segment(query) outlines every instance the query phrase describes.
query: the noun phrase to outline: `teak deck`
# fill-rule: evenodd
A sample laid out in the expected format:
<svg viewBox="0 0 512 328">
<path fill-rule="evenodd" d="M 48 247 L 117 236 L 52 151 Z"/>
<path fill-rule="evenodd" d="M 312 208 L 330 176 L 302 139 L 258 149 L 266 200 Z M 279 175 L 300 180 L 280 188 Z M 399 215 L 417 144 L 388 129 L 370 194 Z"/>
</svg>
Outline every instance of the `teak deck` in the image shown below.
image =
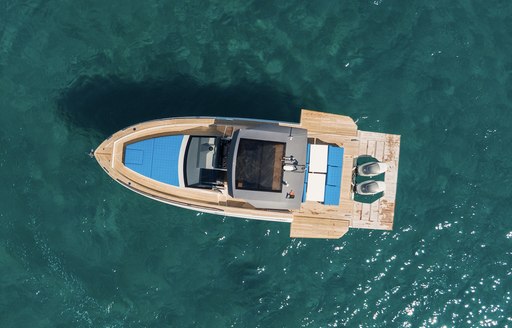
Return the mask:
<svg viewBox="0 0 512 328">
<path fill-rule="evenodd" d="M 358 131 L 355 122 L 349 117 L 323 113 L 306 110 L 302 110 L 301 117 L 301 126 L 307 129 L 309 137 L 320 143 L 334 143 L 345 148 L 342 176 L 342 185 L 339 206 L 324 206 L 315 202 L 305 202 L 299 211 L 294 212 L 290 236 L 300 238 L 339 238 L 345 234 L 349 228 L 358 228 L 391 230 L 393 226 L 395 202 L 397 183 L 400 142 L 400 136 L 396 135 L 362 131 Z M 385 175 L 386 190 L 383 196 L 371 204 L 355 202 L 352 194 L 353 171 L 356 160 L 360 156 L 371 156 L 380 161 L 388 163 L 388 169 Z"/>
<path fill-rule="evenodd" d="M 222 136 L 231 135 L 237 126 L 257 125 L 262 122 L 240 119 L 210 118 L 180 118 L 151 121 L 129 127 L 116 133 L 103 142 L 95 151 L 95 157 L 107 174 L 126 187 L 150 198 L 174 205 L 220 215 L 285 222 L 291 223 L 290 236 L 294 238 L 340 238 L 351 228 L 380 229 L 391 230 L 393 226 L 400 143 L 400 136 L 373 132 L 359 131 L 354 121 L 350 117 L 307 110 L 302 110 L 300 124 L 288 123 L 278 123 L 283 126 L 300 127 L 308 130 L 308 142 L 322 144 L 335 144 L 345 149 L 343 162 L 340 201 L 339 206 L 329 206 L 316 202 L 306 201 L 298 210 L 284 211 L 257 209 L 241 199 L 235 199 L 229 196 L 226 191 L 216 191 L 188 188 L 180 188 L 153 180 L 136 173 L 123 165 L 123 150 L 125 144 L 146 138 L 174 134 L 213 135 Z M 353 175 L 356 159 L 364 155 L 369 155 L 389 165 L 385 175 L 386 191 L 380 199 L 371 204 L 364 204 L 353 201 Z"/>
</svg>

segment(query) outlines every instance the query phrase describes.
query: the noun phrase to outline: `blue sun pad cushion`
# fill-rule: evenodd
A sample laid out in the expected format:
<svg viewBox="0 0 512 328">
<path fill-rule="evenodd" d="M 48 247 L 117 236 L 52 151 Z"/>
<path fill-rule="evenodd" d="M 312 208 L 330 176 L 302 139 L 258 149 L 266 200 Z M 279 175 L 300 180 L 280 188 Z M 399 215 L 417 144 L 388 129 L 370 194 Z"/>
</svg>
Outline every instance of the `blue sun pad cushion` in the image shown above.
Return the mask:
<svg viewBox="0 0 512 328">
<path fill-rule="evenodd" d="M 126 167 L 142 175 L 160 182 L 176 186 L 179 186 L 179 180 L 178 167 L 179 155 L 183 138 L 183 135 L 177 135 L 173 136 L 169 136 L 153 138 L 140 141 L 127 145 L 125 149 L 124 158 L 124 163 Z"/>
<path fill-rule="evenodd" d="M 340 194 L 342 175 L 343 158 L 344 152 L 344 148 L 335 146 L 328 146 L 328 161 L 326 182 L 324 204 L 327 205 L 339 205 Z"/>
<path fill-rule="evenodd" d="M 310 156 L 310 151 L 311 145 L 309 144 L 307 144 L 306 155 L 306 163 L 305 172 L 304 183 L 304 187 L 302 195 L 302 202 L 305 202 L 306 200 L 306 196 L 308 177 L 309 170 Z"/>
<path fill-rule="evenodd" d="M 307 185 L 308 181 L 308 174 L 309 172 L 308 167 L 306 164 L 304 180 L 304 185 L 302 197 L 302 202 L 305 202 L 306 198 Z"/>
<path fill-rule="evenodd" d="M 306 164 L 309 164 L 310 162 L 310 151 L 311 145 L 309 144 L 307 144 L 306 157 Z"/>
<path fill-rule="evenodd" d="M 124 161 L 125 165 L 131 164 L 136 165 L 142 165 L 143 161 L 144 152 L 143 150 L 135 149 L 130 149 L 125 152 L 125 159 Z"/>
<path fill-rule="evenodd" d="M 326 184 L 329 185 L 336 186 L 340 186 L 341 184 L 342 171 L 342 167 L 330 166 L 329 165 L 327 169 L 327 173 Z"/>
<path fill-rule="evenodd" d="M 335 146 L 329 146 L 328 149 L 328 164 L 329 166 L 342 167 L 343 164 L 344 148 Z"/>
</svg>

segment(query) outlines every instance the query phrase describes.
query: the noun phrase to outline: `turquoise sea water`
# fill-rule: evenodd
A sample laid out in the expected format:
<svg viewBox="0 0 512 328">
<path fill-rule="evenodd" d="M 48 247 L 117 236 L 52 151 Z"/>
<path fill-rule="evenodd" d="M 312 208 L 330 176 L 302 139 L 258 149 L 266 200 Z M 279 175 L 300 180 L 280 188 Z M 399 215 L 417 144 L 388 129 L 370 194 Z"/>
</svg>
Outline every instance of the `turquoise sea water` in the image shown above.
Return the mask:
<svg viewBox="0 0 512 328">
<path fill-rule="evenodd" d="M 0 0 L 0 226 L 0 327 L 467 327 L 512 326 L 512 131 L 512 3 L 508 1 L 302 1 L 110 1 Z M 111 180 L 86 153 L 112 133 L 129 124 L 155 118 L 186 115 L 215 115 L 298 121 L 300 107 L 348 115 L 358 120 L 359 129 L 402 134 L 402 140 L 395 226 L 392 232 L 352 230 L 340 240 L 289 239 L 289 225 L 210 216 L 167 206 L 132 193 Z"/>
</svg>

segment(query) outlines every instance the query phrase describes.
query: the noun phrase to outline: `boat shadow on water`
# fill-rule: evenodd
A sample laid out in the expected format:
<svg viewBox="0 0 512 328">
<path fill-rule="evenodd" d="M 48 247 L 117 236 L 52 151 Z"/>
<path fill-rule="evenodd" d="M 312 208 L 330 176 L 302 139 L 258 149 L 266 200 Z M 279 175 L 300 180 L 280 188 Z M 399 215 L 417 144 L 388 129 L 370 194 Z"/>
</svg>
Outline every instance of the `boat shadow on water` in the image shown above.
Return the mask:
<svg viewBox="0 0 512 328">
<path fill-rule="evenodd" d="M 130 125 L 154 119 L 185 116 L 215 116 L 255 118 L 284 121 L 299 121 L 299 108 L 308 104 L 302 104 L 290 93 L 280 88 L 261 83 L 242 81 L 236 84 L 226 86 L 202 83 L 188 76 L 179 75 L 167 81 L 158 80 L 132 81 L 113 76 L 82 76 L 78 78 L 65 89 L 61 91 L 57 101 L 57 111 L 59 116 L 73 126 L 88 129 L 93 129 L 102 134 L 108 135 Z"/>
</svg>

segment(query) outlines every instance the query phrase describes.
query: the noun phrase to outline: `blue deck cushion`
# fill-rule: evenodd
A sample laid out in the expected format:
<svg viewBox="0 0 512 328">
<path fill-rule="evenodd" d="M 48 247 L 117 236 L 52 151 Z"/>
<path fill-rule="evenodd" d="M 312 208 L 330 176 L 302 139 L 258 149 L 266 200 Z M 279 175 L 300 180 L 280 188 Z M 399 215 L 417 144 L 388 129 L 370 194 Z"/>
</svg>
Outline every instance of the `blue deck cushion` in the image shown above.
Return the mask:
<svg viewBox="0 0 512 328">
<path fill-rule="evenodd" d="M 327 205 L 339 205 L 340 195 L 340 186 L 336 186 L 326 185 L 325 191 L 324 204 Z"/>
<path fill-rule="evenodd" d="M 310 144 L 307 144 L 306 155 L 306 165 L 304 175 L 305 173 L 304 180 L 304 187 L 302 195 L 302 202 L 305 202 L 306 200 L 307 183 L 308 181 L 309 164 L 310 160 L 309 161 L 310 153 Z"/>
<path fill-rule="evenodd" d="M 342 175 L 343 158 L 344 152 L 344 148 L 333 146 L 328 146 L 328 161 L 326 182 L 324 204 L 327 205 L 339 205 L 340 194 Z"/>
<path fill-rule="evenodd" d="M 334 166 L 341 167 L 343 163 L 344 149 L 345 148 L 334 146 L 329 146 L 328 149 L 328 165 L 330 166 Z"/>
<path fill-rule="evenodd" d="M 309 169 L 307 165 L 306 166 L 305 170 L 304 175 L 305 173 L 304 180 L 304 186 L 302 196 L 302 202 L 305 202 L 306 198 L 306 194 L 308 181 L 308 177 Z M 309 150 L 309 147 L 308 148 Z"/>
<path fill-rule="evenodd" d="M 125 165 L 128 164 L 142 165 L 143 161 L 144 152 L 143 150 L 135 149 L 127 149 L 125 153 L 125 157 L 124 161 Z"/>
<path fill-rule="evenodd" d="M 327 170 L 324 203 L 326 205 L 339 205 L 340 192 L 341 186 L 344 148 L 330 145 L 328 147 Z M 302 198 L 303 203 L 306 199 L 306 193 L 308 181 L 308 166 L 310 162 L 310 144 L 307 145 L 306 160 L 306 166 L 304 184 L 304 188 Z"/>
<path fill-rule="evenodd" d="M 176 186 L 179 186 L 179 180 L 178 167 L 179 155 L 183 138 L 183 135 L 175 135 L 148 139 L 130 144 L 126 146 L 124 156 L 124 163 L 126 167 L 140 174 L 160 182 Z"/>
<path fill-rule="evenodd" d="M 326 185 L 340 186 L 341 185 L 342 171 L 342 167 L 334 166 L 328 166 L 327 171 Z"/>
</svg>

